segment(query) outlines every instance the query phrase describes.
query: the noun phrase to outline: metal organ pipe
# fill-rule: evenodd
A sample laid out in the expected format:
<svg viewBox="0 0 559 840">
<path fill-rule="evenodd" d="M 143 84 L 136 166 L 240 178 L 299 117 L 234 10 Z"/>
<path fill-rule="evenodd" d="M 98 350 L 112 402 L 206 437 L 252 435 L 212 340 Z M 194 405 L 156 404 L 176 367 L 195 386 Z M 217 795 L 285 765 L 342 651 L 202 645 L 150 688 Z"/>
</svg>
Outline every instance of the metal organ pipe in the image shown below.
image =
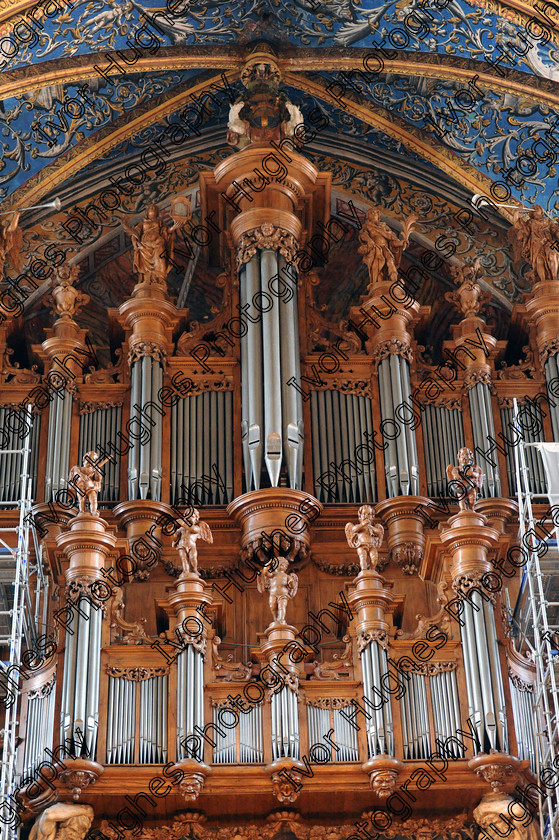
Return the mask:
<svg viewBox="0 0 559 840">
<path fill-rule="evenodd" d="M 246 312 L 246 336 L 241 336 L 242 416 L 242 434 L 245 457 L 245 469 L 247 490 L 259 489 L 263 454 L 266 468 L 271 486 L 278 486 L 283 462 L 285 463 L 290 487 L 300 489 L 302 481 L 303 431 L 301 394 L 296 386 L 300 385 L 300 354 L 296 295 L 278 297 L 270 292 L 275 277 L 279 277 L 279 271 L 292 278 L 295 290 L 296 278 L 294 270 L 277 251 L 265 249 L 258 251 L 239 272 L 241 305 Z"/>
<path fill-rule="evenodd" d="M 247 366 L 247 389 L 248 399 L 245 413 L 244 406 L 242 415 L 247 424 L 248 432 L 248 446 L 251 466 L 250 481 L 247 475 L 247 490 L 259 489 L 262 460 L 263 440 L 263 403 L 262 384 L 264 380 L 262 356 L 262 331 L 260 323 L 255 323 L 247 318 L 247 332 L 246 337 L 242 338 L 241 352 L 245 354 Z M 246 293 L 243 298 L 250 304 L 260 292 L 260 256 L 259 251 L 247 264 L 244 271 L 244 276 L 246 284 Z M 243 282 L 243 272 L 239 281 Z"/>
<path fill-rule="evenodd" d="M 556 390 L 555 386 L 551 387 L 552 382 L 557 382 L 559 378 L 559 368 L 557 354 L 549 356 L 544 365 L 545 375 L 548 390 L 551 395 L 557 396 Z M 559 441 L 559 409 L 558 400 L 550 398 L 549 402 L 553 434 L 555 441 Z"/>
<path fill-rule="evenodd" d="M 61 393 L 57 391 L 53 396 L 49 411 L 49 423 L 47 443 L 47 452 L 45 478 L 45 499 L 50 500 L 54 499 L 56 492 L 66 485 L 66 477 L 69 471 L 69 455 L 70 427 L 72 412 L 72 396 L 67 390 Z"/>
</svg>

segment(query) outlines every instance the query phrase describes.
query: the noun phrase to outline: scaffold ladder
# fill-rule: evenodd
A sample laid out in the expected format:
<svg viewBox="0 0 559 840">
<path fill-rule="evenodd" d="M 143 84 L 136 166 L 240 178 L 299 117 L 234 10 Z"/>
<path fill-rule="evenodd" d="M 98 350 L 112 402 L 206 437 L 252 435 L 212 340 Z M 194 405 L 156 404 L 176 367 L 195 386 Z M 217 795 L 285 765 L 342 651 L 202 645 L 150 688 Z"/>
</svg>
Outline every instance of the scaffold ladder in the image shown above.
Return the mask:
<svg viewBox="0 0 559 840">
<path fill-rule="evenodd" d="M 12 702 L 6 705 L 3 732 L 2 763 L 0 781 L 0 809 L 14 790 L 16 771 L 16 758 L 18 717 L 20 694 L 20 676 L 22 639 L 24 634 L 26 611 L 30 612 L 29 577 L 29 515 L 32 505 L 32 484 L 29 473 L 31 446 L 31 433 L 26 436 L 22 449 L 0 449 L 0 458 L 21 454 L 20 497 L 16 499 L 0 503 L 2 507 L 19 507 L 18 525 L 14 527 L 0 527 L 0 546 L 3 550 L 3 554 L 13 565 L 13 597 L 11 608 L 2 612 L 11 617 L 10 635 L 2 639 L 3 644 L 9 648 L 8 664 L 0 663 L 1 670 L 8 671 L 9 684 L 13 687 L 14 698 Z M 9 840 L 18 836 L 19 832 L 2 822 L 1 831 L 2 840 Z M 28 406 L 26 413 L 27 429 L 32 430 L 32 407 Z M 28 622 L 28 629 L 34 628 L 34 620 Z M 14 537 L 10 541 L 10 533 Z"/>
<path fill-rule="evenodd" d="M 519 531 L 520 545 L 526 550 L 527 558 L 523 573 L 528 586 L 528 599 L 532 622 L 530 629 L 533 634 L 533 643 L 526 637 L 536 670 L 536 681 L 533 694 L 534 714 L 537 722 L 536 735 L 538 742 L 538 776 L 544 768 L 552 768 L 550 778 L 559 776 L 559 686 L 558 682 L 559 656 L 554 639 L 559 633 L 559 629 L 549 621 L 548 609 L 559 607 L 559 602 L 548 600 L 545 583 L 551 573 L 559 577 L 559 568 L 549 570 L 544 568 L 535 544 L 535 539 L 541 544 L 533 514 L 529 475 L 524 443 L 521 439 L 515 450 L 515 465 L 519 511 Z M 556 840 L 559 836 L 559 787 L 545 786 L 540 782 L 539 804 L 541 829 L 544 840 Z M 515 424 L 519 430 L 517 402 L 515 398 L 514 403 Z M 545 787 L 545 796 L 540 790 Z"/>
</svg>

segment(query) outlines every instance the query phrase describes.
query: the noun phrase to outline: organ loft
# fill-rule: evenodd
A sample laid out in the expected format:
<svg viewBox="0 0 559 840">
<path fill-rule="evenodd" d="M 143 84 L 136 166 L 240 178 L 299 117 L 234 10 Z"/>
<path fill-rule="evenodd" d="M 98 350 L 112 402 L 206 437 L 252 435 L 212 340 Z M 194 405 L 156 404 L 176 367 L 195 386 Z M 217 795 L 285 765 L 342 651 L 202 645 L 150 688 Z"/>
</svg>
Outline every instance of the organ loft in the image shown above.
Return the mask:
<svg viewBox="0 0 559 840">
<path fill-rule="evenodd" d="M 6 210 L 43 203 L 41 208 L 3 217 L 0 382 L 0 473 L 3 768 L 0 818 L 5 839 L 290 840 L 549 838 L 557 837 L 557 691 L 556 462 L 559 439 L 559 272 L 554 215 L 521 200 L 471 202 L 472 190 L 489 196 L 489 180 L 424 129 L 405 130 L 400 116 L 392 127 L 366 97 L 331 98 L 353 48 L 321 49 L 259 38 L 246 45 L 184 48 L 174 42 L 158 71 L 146 64 L 146 81 L 162 78 L 153 100 L 114 120 L 58 158 L 50 181 L 34 176 Z M 175 118 L 187 95 L 207 105 L 190 137 Z M 395 67 L 380 75 L 391 96 L 397 91 Z M 140 70 L 128 68 L 124 80 L 135 97 Z M 182 132 L 182 142 L 166 146 L 169 125 Z M 108 92 L 102 77 L 96 77 L 95 98 Z M 185 66 L 176 89 L 165 79 Z M 142 158 L 150 172 L 138 186 Z M 478 83 L 489 92 L 493 76 Z"/>
</svg>

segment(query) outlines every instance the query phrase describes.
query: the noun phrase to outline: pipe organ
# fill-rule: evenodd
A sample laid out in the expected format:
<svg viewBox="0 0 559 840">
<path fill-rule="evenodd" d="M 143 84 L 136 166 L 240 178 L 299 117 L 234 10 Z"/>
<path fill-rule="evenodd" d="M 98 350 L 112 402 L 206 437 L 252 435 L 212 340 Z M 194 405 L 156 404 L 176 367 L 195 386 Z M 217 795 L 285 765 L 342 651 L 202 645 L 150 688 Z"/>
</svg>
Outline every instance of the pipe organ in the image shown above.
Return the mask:
<svg viewBox="0 0 559 840">
<path fill-rule="evenodd" d="M 416 441 L 414 432 L 409 423 L 395 424 L 395 414 L 397 407 L 410 403 L 409 367 L 407 360 L 392 352 L 386 357 L 381 360 L 378 369 L 378 382 L 380 394 L 380 403 L 382 422 L 380 427 L 385 427 L 384 436 L 387 445 L 385 457 L 385 472 L 388 497 L 403 495 L 417 495 L 419 491 L 419 476 Z"/>
<path fill-rule="evenodd" d="M 459 307 L 429 361 L 423 344 L 433 305 L 445 307 L 442 273 L 427 306 L 421 288 L 413 299 L 399 279 L 400 262 L 414 237 L 413 217 L 401 222 L 357 199 L 359 228 L 352 231 L 335 208 L 331 173 L 312 163 L 292 134 L 275 134 L 279 118 L 259 118 L 253 116 L 235 151 L 197 175 L 202 216 L 219 221 L 220 232 L 188 276 L 225 278 L 203 317 L 175 304 L 169 279 L 174 251 L 166 207 L 149 206 L 132 234 L 135 286 L 119 306 L 109 310 L 111 352 L 119 352 L 122 363 L 83 374 L 74 363 L 72 384 L 34 413 L 31 463 L 38 517 L 45 519 L 42 547 L 54 600 L 42 628 L 58 645 L 53 660 L 22 676 L 27 714 L 18 773 L 29 774 L 58 743 L 70 768 L 58 777 L 50 800 L 74 797 L 98 810 L 105 830 L 128 796 L 154 796 L 148 820 L 157 823 L 180 811 L 185 838 L 187 824 L 202 825 L 205 810 L 235 818 L 252 807 L 259 819 L 316 808 L 327 821 L 339 807 L 360 815 L 374 808 L 387 815 L 401 787 L 426 772 L 434 752 L 447 763 L 445 780 L 415 790 L 421 820 L 460 804 L 470 809 L 493 787 L 530 779 L 539 766 L 533 665 L 516 650 L 510 624 L 500 618 L 506 599 L 499 589 L 485 591 L 484 583 L 515 544 L 518 519 L 513 449 L 504 440 L 520 436 L 527 444 L 559 436 L 559 415 L 551 403 L 557 370 L 547 296 L 559 301 L 558 279 L 514 313 L 531 342 L 527 363 L 504 364 L 507 348 L 484 318 L 481 267 L 465 262 L 454 268 L 459 291 L 445 294 Z M 347 321 L 330 315 L 319 294 L 327 259 L 311 281 L 296 259 L 320 232 L 356 238 L 368 279 L 347 295 Z M 297 107 L 278 96 L 279 69 L 265 48 L 251 57 L 241 75 L 250 107 Z M 85 354 L 85 335 L 71 313 L 60 314 L 35 352 L 47 373 L 77 343 Z M 286 142 L 288 176 L 270 174 L 249 190 L 280 139 Z M 15 454 L 0 466 L 0 501 L 12 499 L 21 462 Z M 28 393 L 12 372 L 3 392 L 0 425 Z M 533 492 L 546 493 L 540 454 L 527 449 Z M 55 498 L 74 474 L 80 512 Z M 521 427 L 512 407 L 515 398 L 533 413 L 534 426 Z M 149 785 L 155 774 L 169 789 L 162 803 Z M 447 377 L 435 375 L 445 357 L 459 359 Z M 39 814 L 46 800 L 29 799 L 26 813 Z M 449 491 L 450 475 L 466 488 L 461 498 Z M 515 597 L 519 582 L 513 571 L 504 584 Z M 385 311 L 395 287 L 406 297 Z M 340 780 L 341 798 L 332 797 L 333 779 Z M 227 327 L 227 351 L 216 343 Z"/>
</svg>

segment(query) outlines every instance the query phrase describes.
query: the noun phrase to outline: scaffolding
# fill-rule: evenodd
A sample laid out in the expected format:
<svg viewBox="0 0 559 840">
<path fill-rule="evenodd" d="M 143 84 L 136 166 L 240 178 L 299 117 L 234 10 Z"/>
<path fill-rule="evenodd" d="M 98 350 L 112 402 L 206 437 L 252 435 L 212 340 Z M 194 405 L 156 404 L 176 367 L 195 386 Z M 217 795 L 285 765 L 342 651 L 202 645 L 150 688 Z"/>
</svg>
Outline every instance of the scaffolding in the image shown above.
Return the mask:
<svg viewBox="0 0 559 840">
<path fill-rule="evenodd" d="M 45 587 L 41 552 L 35 543 L 36 566 L 30 566 L 29 557 L 30 540 L 29 536 L 32 501 L 32 479 L 29 474 L 32 439 L 32 408 L 30 404 L 22 414 L 26 432 L 22 448 L 12 448 L 0 450 L 0 469 L 8 464 L 13 477 L 19 473 L 19 498 L 0 502 L 0 509 L 19 508 L 18 524 L 10 527 L 0 527 L 0 646 L 7 651 L 7 659 L 0 659 L 0 677 L 6 686 L 4 726 L 2 732 L 2 763 L 0 781 L 0 813 L 15 789 L 18 736 L 22 646 L 24 642 L 28 649 L 33 649 L 37 643 L 37 631 L 45 616 L 39 615 L 41 589 Z M 1 833 L 2 840 L 18 837 L 18 830 L 11 827 L 2 820 Z M 34 592 L 34 607 L 30 587 L 30 578 L 35 572 L 38 576 Z M 13 432 L 11 436 L 11 446 L 21 440 L 21 436 Z M 17 488 L 17 479 L 11 485 Z"/>
<path fill-rule="evenodd" d="M 551 780 L 559 778 L 559 562 L 558 545 L 559 517 L 552 509 L 559 503 L 559 477 L 559 443 L 524 443 L 517 418 L 517 403 L 514 399 L 515 423 L 522 439 L 515 448 L 515 465 L 519 512 L 519 538 L 524 563 L 519 594 L 512 617 L 520 650 L 528 650 L 535 667 L 536 675 L 533 696 L 533 711 L 535 724 L 537 773 L 538 777 L 540 824 L 544 840 L 559 840 L 559 785 L 555 786 Z M 543 458 L 546 472 L 548 495 L 552 507 L 551 517 L 538 521 L 534 520 L 530 479 L 526 446 L 536 446 Z"/>
</svg>

